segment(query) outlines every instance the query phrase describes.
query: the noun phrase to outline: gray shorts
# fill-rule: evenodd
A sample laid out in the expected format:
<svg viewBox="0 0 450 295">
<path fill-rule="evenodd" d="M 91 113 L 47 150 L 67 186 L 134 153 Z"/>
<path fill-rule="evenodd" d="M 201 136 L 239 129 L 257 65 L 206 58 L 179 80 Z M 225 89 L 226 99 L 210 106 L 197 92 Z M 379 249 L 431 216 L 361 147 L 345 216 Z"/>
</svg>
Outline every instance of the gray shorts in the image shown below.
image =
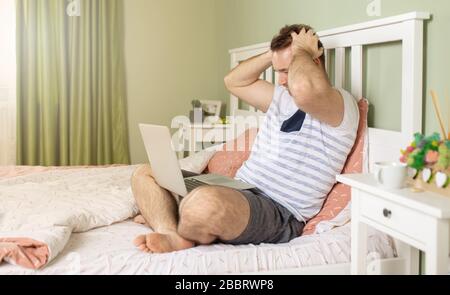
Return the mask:
<svg viewBox="0 0 450 295">
<path fill-rule="evenodd" d="M 260 190 L 258 189 L 253 189 L 249 190 L 244 190 L 240 191 L 248 200 L 250 207 L 250 217 L 249 224 L 240 237 L 231 241 L 221 241 L 224 243 L 233 245 L 250 244 L 254 244 L 256 245 L 264 243 L 273 244 L 282 243 L 286 243 L 300 236 L 305 225 L 304 223 L 297 220 L 293 214 L 280 204 L 274 201 Z"/>
</svg>

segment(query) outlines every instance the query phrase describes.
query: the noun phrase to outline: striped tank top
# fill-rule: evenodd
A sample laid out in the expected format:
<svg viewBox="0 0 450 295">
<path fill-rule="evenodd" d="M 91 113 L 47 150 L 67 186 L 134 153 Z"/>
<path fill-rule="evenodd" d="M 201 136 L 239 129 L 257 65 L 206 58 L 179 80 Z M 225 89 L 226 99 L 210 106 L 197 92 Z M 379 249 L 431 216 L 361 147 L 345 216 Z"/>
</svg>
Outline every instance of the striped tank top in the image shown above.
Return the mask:
<svg viewBox="0 0 450 295">
<path fill-rule="evenodd" d="M 336 176 L 341 173 L 347 158 L 355 142 L 359 119 L 359 112 L 356 101 L 348 92 L 342 89 L 338 89 L 342 95 L 345 107 L 344 118 L 340 126 L 335 128 L 323 123 L 299 110 L 286 88 L 278 85 L 275 89 L 273 100 L 253 146 L 250 156 L 237 173 L 236 178 L 256 186 L 265 194 L 286 208 L 300 221 L 306 222 L 319 213 L 328 194 L 336 183 Z"/>
</svg>

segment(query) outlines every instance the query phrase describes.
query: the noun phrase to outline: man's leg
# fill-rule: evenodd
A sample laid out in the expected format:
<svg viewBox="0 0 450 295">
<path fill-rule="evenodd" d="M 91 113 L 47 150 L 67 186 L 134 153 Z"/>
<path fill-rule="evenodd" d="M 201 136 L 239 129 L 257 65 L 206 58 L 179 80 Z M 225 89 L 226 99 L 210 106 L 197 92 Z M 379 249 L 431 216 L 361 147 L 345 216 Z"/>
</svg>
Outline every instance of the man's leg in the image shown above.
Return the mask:
<svg viewBox="0 0 450 295">
<path fill-rule="evenodd" d="M 153 178 L 151 169 L 149 165 L 143 165 L 136 170 L 132 178 L 132 190 L 138 206 L 143 217 L 149 226 L 153 229 L 154 233 L 137 237 L 134 242 L 137 247 L 146 252 L 163 253 L 181 250 L 193 247 L 194 243 L 181 237 L 177 232 L 178 207 L 174 198 L 170 193 L 159 186 Z"/>
<path fill-rule="evenodd" d="M 184 238 L 205 245 L 218 241 L 233 245 L 271 243 L 271 244 L 286 243 L 300 236 L 304 226 L 303 222 L 297 220 L 291 212 L 281 205 L 257 190 L 242 192 L 223 187 L 205 186 L 195 190 L 183 200 L 180 206 L 180 220 L 178 226 L 178 234 Z"/>
<path fill-rule="evenodd" d="M 200 244 L 205 245 L 210 244 L 217 240 L 226 241 L 231 241 L 239 237 L 246 230 L 250 217 L 250 205 L 246 197 L 241 193 L 235 190 L 223 187 L 209 186 L 205 186 L 197 189 L 190 193 L 182 202 L 180 206 L 180 220 L 178 226 L 178 231 L 179 235 L 188 240 L 194 241 Z"/>
</svg>

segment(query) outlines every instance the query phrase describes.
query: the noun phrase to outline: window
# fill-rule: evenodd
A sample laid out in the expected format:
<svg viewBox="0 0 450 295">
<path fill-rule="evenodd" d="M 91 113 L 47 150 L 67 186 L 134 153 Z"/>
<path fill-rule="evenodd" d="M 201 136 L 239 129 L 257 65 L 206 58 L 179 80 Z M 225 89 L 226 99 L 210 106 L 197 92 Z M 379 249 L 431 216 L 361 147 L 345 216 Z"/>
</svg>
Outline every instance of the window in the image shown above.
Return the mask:
<svg viewBox="0 0 450 295">
<path fill-rule="evenodd" d="M 15 19 L 15 0 L 0 0 L 0 40 L 2 40 L 2 46 L 0 46 L 0 165 L 15 165 L 16 134 L 16 76 Z"/>
</svg>

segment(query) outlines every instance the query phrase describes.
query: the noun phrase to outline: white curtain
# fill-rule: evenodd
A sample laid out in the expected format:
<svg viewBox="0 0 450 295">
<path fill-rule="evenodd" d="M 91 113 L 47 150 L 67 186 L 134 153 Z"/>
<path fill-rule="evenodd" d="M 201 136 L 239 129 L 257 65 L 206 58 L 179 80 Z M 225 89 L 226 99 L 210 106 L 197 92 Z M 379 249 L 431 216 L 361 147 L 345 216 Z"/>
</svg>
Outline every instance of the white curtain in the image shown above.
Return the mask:
<svg viewBox="0 0 450 295">
<path fill-rule="evenodd" d="M 0 165 L 14 165 L 16 162 L 16 74 L 15 21 L 16 17 L 15 10 L 15 0 L 0 0 L 0 40 L 1 44 L 0 49 Z"/>
</svg>

